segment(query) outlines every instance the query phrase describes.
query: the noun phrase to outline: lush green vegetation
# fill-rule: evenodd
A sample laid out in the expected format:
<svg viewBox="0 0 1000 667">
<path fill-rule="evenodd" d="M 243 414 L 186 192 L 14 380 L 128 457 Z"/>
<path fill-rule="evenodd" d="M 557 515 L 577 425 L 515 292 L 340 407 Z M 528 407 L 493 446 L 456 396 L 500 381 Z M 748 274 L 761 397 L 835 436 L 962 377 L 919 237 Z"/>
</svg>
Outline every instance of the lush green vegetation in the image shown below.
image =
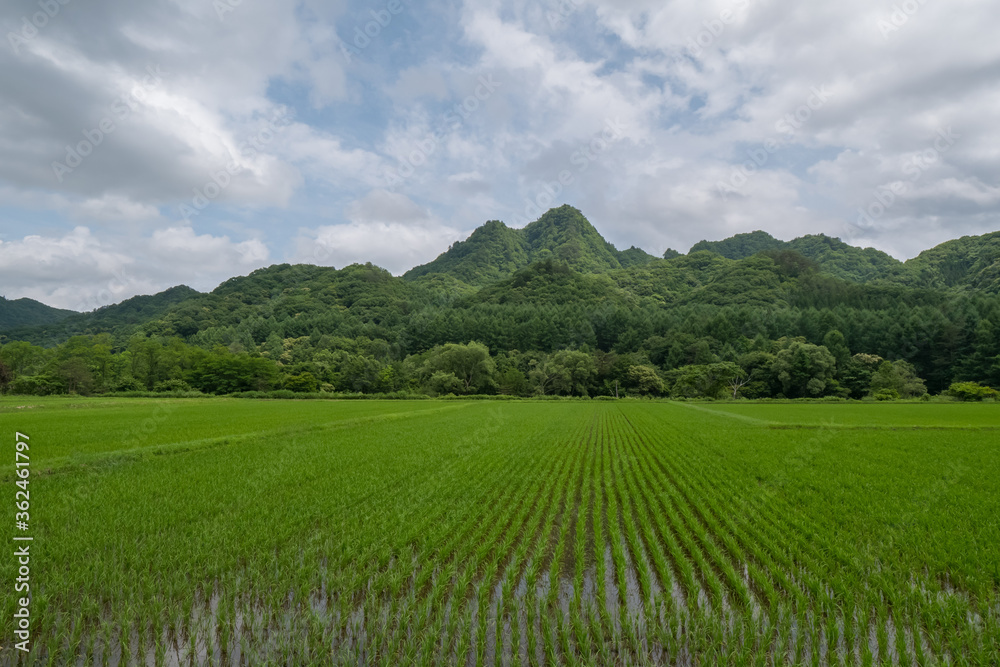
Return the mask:
<svg viewBox="0 0 1000 667">
<path fill-rule="evenodd" d="M 52 308 L 36 301 L 26 298 L 10 300 L 0 296 L 0 329 L 9 329 L 37 325 L 52 324 L 68 317 L 77 314 L 73 311 Z"/>
<path fill-rule="evenodd" d="M 182 287 L 36 327 L 1 326 L 0 391 L 30 394 L 197 390 L 210 393 L 269 390 L 382 393 L 633 396 L 894 399 L 946 394 L 962 400 L 991 399 L 1000 384 L 1000 314 L 998 234 L 949 242 L 903 264 L 873 249 L 859 249 L 819 234 L 785 242 L 761 232 L 696 245 L 687 256 L 669 252 L 660 260 L 636 249 L 618 252 L 574 208 L 562 206 L 519 231 L 493 220 L 431 262 L 398 278 L 370 264 L 342 268 L 278 265 L 227 281 L 207 295 Z M 448 345 L 487 347 L 490 371 L 473 382 L 462 381 L 461 371 L 433 361 Z M 952 384 L 977 384 L 981 389 L 955 393 Z"/>
<path fill-rule="evenodd" d="M 578 210 L 566 205 L 548 212 L 543 217 L 521 229 L 508 228 L 501 221 L 490 221 L 478 229 L 465 241 L 457 243 L 433 262 L 413 269 L 403 276 L 410 281 L 437 274 L 450 275 L 469 285 L 484 285 L 509 276 L 535 262 L 549 260 L 559 261 L 576 271 L 591 273 L 642 265 L 652 261 L 654 257 L 637 248 L 620 251 L 606 241 Z"/>
<path fill-rule="evenodd" d="M 872 354 L 851 354 L 843 335 L 835 329 L 824 336 L 822 345 L 809 344 L 804 337 L 771 341 L 760 336 L 728 343 L 726 355 L 717 355 L 709 342 L 689 335 L 650 336 L 636 352 L 607 352 L 587 346 L 543 352 L 492 351 L 486 343 L 443 343 L 420 353 L 406 355 L 385 340 L 312 335 L 282 340 L 274 334 L 248 352 L 238 345 L 205 347 L 190 344 L 178 337 L 158 340 L 135 335 L 118 349 L 110 335 L 77 336 L 50 350 L 17 340 L 0 348 L 0 390 L 14 395 L 36 395 L 159 392 L 184 395 L 278 392 L 337 396 L 352 393 L 412 396 L 422 395 L 601 396 L 667 396 L 677 398 L 810 398 L 887 400 L 929 398 L 927 384 L 908 361 L 891 362 Z M 943 394 L 947 400 L 996 401 L 997 391 L 974 380 L 952 383 Z M 983 378 L 986 383 L 1000 384 L 1000 365 L 986 355 L 982 369 L 967 364 L 967 377 Z M 518 294 L 518 287 L 502 293 Z"/>
<path fill-rule="evenodd" d="M 721 404 L 632 401 L 419 402 L 47 399 L 5 398 L 0 404 L 5 423 L 31 436 L 33 660 L 41 664 L 130 662 L 292 664 L 772 664 L 989 664 L 1000 651 L 1000 436 L 1000 415 L 996 404 Z M 0 635 L 12 637 L 13 595 L 0 602 Z M 15 559 L 2 558 L 0 579 L 14 581 Z M 13 498 L 15 478 L 8 464 L 0 485 Z M 120 431 L 131 426 L 146 435 L 139 443 Z M 11 664 L 19 657 L 6 645 L 0 660 Z"/>
</svg>

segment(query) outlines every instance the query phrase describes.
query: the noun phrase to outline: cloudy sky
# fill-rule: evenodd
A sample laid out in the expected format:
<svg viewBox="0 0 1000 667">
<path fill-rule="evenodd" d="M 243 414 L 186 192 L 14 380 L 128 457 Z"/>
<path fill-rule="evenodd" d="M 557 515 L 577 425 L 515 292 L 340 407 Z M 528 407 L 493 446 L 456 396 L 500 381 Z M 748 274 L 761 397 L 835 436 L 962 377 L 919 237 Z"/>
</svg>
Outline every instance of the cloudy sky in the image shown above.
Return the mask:
<svg viewBox="0 0 1000 667">
<path fill-rule="evenodd" d="M 81 311 L 182 283 L 206 291 L 231 276 L 282 261 L 338 266 L 368 260 L 398 273 L 429 260 L 490 218 L 521 227 L 552 205 L 574 204 L 619 248 L 637 245 L 654 253 L 760 228 L 785 239 L 819 231 L 906 258 L 949 238 L 1000 230 L 1000 5 L 994 0 L 845 0 L 805 3 L 788 0 L 385 0 L 7 0 L 0 13 L 0 292 L 8 298 L 27 297 Z"/>
</svg>

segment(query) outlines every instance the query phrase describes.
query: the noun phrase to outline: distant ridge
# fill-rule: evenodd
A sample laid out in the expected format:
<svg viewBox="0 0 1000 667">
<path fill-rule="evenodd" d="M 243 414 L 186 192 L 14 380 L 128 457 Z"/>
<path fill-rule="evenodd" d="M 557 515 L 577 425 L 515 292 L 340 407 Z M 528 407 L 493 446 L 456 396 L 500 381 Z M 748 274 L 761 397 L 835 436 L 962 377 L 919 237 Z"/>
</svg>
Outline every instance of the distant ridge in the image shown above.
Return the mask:
<svg viewBox="0 0 1000 667">
<path fill-rule="evenodd" d="M 430 263 L 416 267 L 404 274 L 404 280 L 413 280 L 434 274 L 447 274 L 469 285 L 479 286 L 512 276 L 515 272 L 536 262 L 551 259 L 563 262 L 571 268 L 582 273 L 595 273 L 645 264 L 656 258 L 635 246 L 621 252 L 604 239 L 578 209 L 565 205 L 547 212 L 541 218 L 521 229 L 510 228 L 500 221 L 491 221 L 476 229 L 466 241 L 458 242 Z"/>
<path fill-rule="evenodd" d="M 917 284 L 928 287 L 945 288 L 958 286 L 979 289 L 993 293 L 1000 293 L 1000 232 L 995 232 L 980 236 L 968 236 L 946 242 L 923 252 L 905 264 L 915 274 Z"/>
<path fill-rule="evenodd" d="M 875 248 L 859 248 L 822 234 L 803 236 L 787 242 L 775 238 L 766 232 L 758 231 L 740 234 L 721 241 L 702 241 L 694 245 L 690 252 L 708 251 L 733 260 L 745 259 L 761 252 L 781 250 L 793 250 L 818 263 L 827 274 L 853 281 L 890 281 L 914 287 L 935 288 L 969 287 L 995 293 L 1000 292 L 1000 231 L 980 236 L 969 236 L 945 242 L 934 248 L 924 251 L 912 259 L 902 262 Z"/>
<path fill-rule="evenodd" d="M 695 244 L 690 250 L 689 254 L 694 252 L 705 251 L 713 252 L 729 259 L 737 260 L 747 258 L 760 252 L 779 248 L 785 245 L 785 242 L 775 238 L 766 232 L 759 230 L 747 233 L 742 233 L 721 241 L 713 241 L 703 240 Z"/>
<path fill-rule="evenodd" d="M 517 272 L 540 261 L 557 260 L 582 273 L 598 273 L 647 265 L 658 258 L 634 246 L 622 252 L 608 242 L 577 208 L 565 205 L 551 210 L 521 229 L 510 228 L 498 220 L 489 221 L 475 230 L 466 240 L 456 243 L 434 260 L 410 270 L 402 276 L 407 281 L 445 277 L 473 288 L 488 285 L 511 277 Z M 733 260 L 747 259 L 760 253 L 793 251 L 816 263 L 822 271 L 832 276 L 854 282 L 887 282 L 913 287 L 937 288 L 964 287 L 1000 292 L 1000 232 L 949 241 L 904 263 L 875 248 L 860 248 L 823 234 L 808 235 L 784 242 L 761 229 L 717 241 L 703 240 L 693 245 L 687 256 L 706 251 Z M 668 249 L 663 256 L 668 260 L 686 256 Z"/>
<path fill-rule="evenodd" d="M 872 248 L 858 248 L 822 234 L 781 241 L 760 230 L 717 242 L 701 241 L 686 256 L 668 249 L 660 259 L 634 247 L 621 251 L 608 243 L 577 209 L 563 205 L 519 230 L 491 220 L 429 263 L 400 277 L 370 263 L 342 267 L 278 264 L 227 280 L 207 294 L 182 286 L 85 313 L 67 315 L 32 301 L 0 305 L 59 319 L 46 324 L 3 330 L 0 343 L 19 341 L 67 350 L 89 360 L 91 377 L 104 377 L 100 359 L 110 350 L 134 368 L 153 368 L 143 376 L 147 389 L 161 379 L 183 378 L 198 359 L 229 359 L 238 364 L 272 361 L 290 382 L 319 381 L 342 390 L 372 392 L 413 387 L 412 361 L 444 344 L 486 344 L 496 361 L 498 378 L 525 385 L 553 370 L 545 355 L 573 352 L 573 359 L 590 359 L 601 374 L 625 373 L 631 365 L 650 365 L 658 373 L 677 373 L 684 367 L 734 363 L 758 376 L 755 396 L 788 396 L 772 369 L 779 350 L 803 343 L 838 354 L 861 353 L 912 365 L 930 392 L 941 392 L 958 380 L 1000 385 L 1000 232 L 948 241 L 904 263 Z M 873 369 L 847 372 L 821 392 L 857 392 Z M 71 377 L 56 353 L 37 379 L 43 389 L 56 372 Z M 207 371 L 226 388 L 226 376 Z M 607 395 L 615 387 L 591 388 Z"/>
<path fill-rule="evenodd" d="M 576 300 L 629 307 L 650 298 L 666 307 L 682 303 L 775 305 L 786 301 L 792 288 L 787 278 L 811 271 L 837 281 L 835 289 L 876 288 L 886 294 L 915 289 L 938 291 L 943 299 L 956 292 L 1000 293 L 1000 232 L 948 241 L 904 263 L 874 248 L 860 248 L 818 233 L 783 242 L 760 230 L 717 241 L 700 241 L 685 255 L 669 249 L 659 259 L 636 247 L 620 250 L 606 240 L 578 209 L 567 205 L 552 209 L 521 230 L 493 219 L 431 261 L 398 277 L 369 263 L 341 268 L 283 264 L 260 269 L 247 276 L 230 278 L 207 295 L 182 285 L 151 296 L 141 296 L 85 314 L 56 309 L 30 299 L 0 300 L 0 331 L 9 340 L 22 339 L 50 346 L 78 334 L 110 333 L 118 338 L 137 331 L 158 335 L 189 337 L 222 325 L 250 330 L 259 323 L 230 315 L 250 307 L 258 318 L 293 317 L 304 336 L 319 321 L 330 327 L 346 311 L 366 313 L 380 321 L 397 322 L 426 307 L 543 302 L 564 303 Z M 231 331 L 219 341 L 232 339 Z"/>
<path fill-rule="evenodd" d="M 78 314 L 74 311 L 54 308 L 29 298 L 23 298 L 12 300 L 0 297 L 0 332 L 22 327 L 52 324 L 73 315 Z"/>
<path fill-rule="evenodd" d="M 803 236 L 787 242 L 775 238 L 766 232 L 758 230 L 748 233 L 739 234 L 721 241 L 701 241 L 692 247 L 690 253 L 702 251 L 712 252 L 733 260 L 745 259 L 762 252 L 792 250 L 816 262 L 825 272 L 840 278 L 855 281 L 898 279 L 906 275 L 905 264 L 883 252 L 872 248 L 859 248 L 845 243 L 839 239 L 820 234 Z"/>
<path fill-rule="evenodd" d="M 187 286 L 182 285 L 170 288 L 158 294 L 136 296 L 116 304 L 108 305 L 88 313 L 80 313 L 73 311 L 57 311 L 65 314 L 55 320 L 39 323 L 25 324 L 5 329 L 11 339 L 24 338 L 48 343 L 63 340 L 75 335 L 105 332 L 111 333 L 126 327 L 136 326 L 157 318 L 176 305 L 202 294 Z"/>
</svg>

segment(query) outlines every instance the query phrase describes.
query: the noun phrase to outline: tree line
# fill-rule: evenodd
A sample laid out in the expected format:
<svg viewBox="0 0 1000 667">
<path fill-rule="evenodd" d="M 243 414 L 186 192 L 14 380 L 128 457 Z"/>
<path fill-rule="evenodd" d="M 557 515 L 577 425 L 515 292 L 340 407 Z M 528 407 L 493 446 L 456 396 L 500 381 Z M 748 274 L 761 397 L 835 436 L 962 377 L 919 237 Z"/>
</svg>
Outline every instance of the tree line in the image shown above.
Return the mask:
<svg viewBox="0 0 1000 667">
<path fill-rule="evenodd" d="M 484 342 L 443 343 L 409 355 L 399 343 L 365 337 L 349 338 L 325 334 L 283 338 L 272 332 L 260 345 L 245 346 L 236 340 L 228 345 L 198 346 L 177 337 L 135 336 L 118 346 L 109 334 L 75 336 L 51 349 L 18 340 L 0 347 L 0 391 L 10 394 L 52 395 L 70 393 L 88 395 L 122 392 L 198 392 L 209 394 L 282 391 L 299 393 L 362 394 L 561 396 L 646 396 L 680 398 L 842 398 L 887 400 L 928 396 L 928 386 L 913 364 L 903 359 L 890 360 L 871 352 L 852 351 L 840 330 L 829 330 L 818 345 L 801 336 L 772 339 L 734 336 L 721 356 L 707 338 L 650 336 L 632 349 L 603 350 L 586 345 L 552 350 L 492 350 Z M 997 392 L 975 380 L 952 383 L 946 391 L 963 400 L 994 398 Z M 1000 371 L 1000 359 L 994 359 L 994 372 Z"/>
<path fill-rule="evenodd" d="M 612 396 L 616 394 L 684 397 L 817 398 L 909 397 L 946 392 L 955 384 L 1000 388 L 1000 295 L 988 286 L 913 287 L 879 278 L 860 283 L 824 273 L 826 266 L 862 266 L 866 251 L 831 244 L 822 265 L 796 251 L 781 247 L 734 260 L 709 251 L 628 264 L 628 252 L 613 255 L 593 229 L 567 224 L 543 230 L 553 238 L 530 249 L 498 225 L 489 226 L 428 266 L 436 270 L 400 278 L 370 264 L 333 267 L 278 265 L 227 281 L 206 295 L 181 287 L 44 325 L 3 332 L 13 340 L 0 348 L 0 389 L 7 392 L 38 393 L 192 390 L 210 393 L 273 391 L 383 394 L 388 393 Z M 485 369 L 471 374 L 452 361 L 473 357 Z M 965 266 L 958 259 L 976 254 L 967 250 L 948 259 L 948 267 Z M 535 262 L 515 270 L 532 252 Z"/>
</svg>

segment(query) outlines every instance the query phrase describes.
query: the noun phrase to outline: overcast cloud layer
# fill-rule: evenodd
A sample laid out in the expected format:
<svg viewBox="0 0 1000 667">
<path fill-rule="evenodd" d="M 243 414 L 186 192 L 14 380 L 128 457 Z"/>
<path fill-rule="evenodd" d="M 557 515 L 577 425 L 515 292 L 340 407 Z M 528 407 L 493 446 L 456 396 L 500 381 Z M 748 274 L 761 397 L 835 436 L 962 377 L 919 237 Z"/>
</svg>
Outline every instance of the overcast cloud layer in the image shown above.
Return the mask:
<svg viewBox="0 0 1000 667">
<path fill-rule="evenodd" d="M 231 276 L 283 261 L 335 265 L 368 260 L 398 273 L 432 258 L 490 218 L 521 227 L 552 205 L 574 204 L 618 247 L 636 245 L 654 253 L 761 228 L 783 239 L 822 232 L 906 258 L 949 238 L 1000 230 L 1000 4 L 990 0 L 829 1 L 808 4 L 789 0 L 557 0 L 527 1 L 282 0 L 10 0 L 0 13 L 0 293 L 82 311 L 183 283 L 205 291 Z"/>
</svg>

